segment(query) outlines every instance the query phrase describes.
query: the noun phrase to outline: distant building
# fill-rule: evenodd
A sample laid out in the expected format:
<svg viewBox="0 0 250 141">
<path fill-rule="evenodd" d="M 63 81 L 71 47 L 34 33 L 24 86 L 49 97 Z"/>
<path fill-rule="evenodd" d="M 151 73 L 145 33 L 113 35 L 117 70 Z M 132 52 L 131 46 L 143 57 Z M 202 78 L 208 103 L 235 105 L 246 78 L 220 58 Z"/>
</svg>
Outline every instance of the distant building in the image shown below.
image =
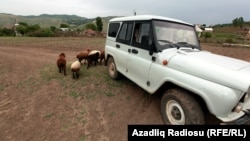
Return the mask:
<svg viewBox="0 0 250 141">
<path fill-rule="evenodd" d="M 208 28 L 206 27 L 204 31 L 205 32 L 213 32 L 213 28 Z"/>
<path fill-rule="evenodd" d="M 74 31 L 70 28 L 60 28 L 61 31 Z"/>
</svg>

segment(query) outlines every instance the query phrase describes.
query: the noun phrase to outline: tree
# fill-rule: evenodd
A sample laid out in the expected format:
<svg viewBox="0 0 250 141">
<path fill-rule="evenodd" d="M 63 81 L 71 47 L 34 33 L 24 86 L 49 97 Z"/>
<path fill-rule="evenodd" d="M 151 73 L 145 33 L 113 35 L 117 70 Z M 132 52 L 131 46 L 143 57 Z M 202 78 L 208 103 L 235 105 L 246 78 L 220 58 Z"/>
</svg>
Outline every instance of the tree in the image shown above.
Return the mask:
<svg viewBox="0 0 250 141">
<path fill-rule="evenodd" d="M 28 31 L 27 26 L 22 26 L 24 25 L 18 24 L 20 25 L 16 27 L 17 32 L 23 35 L 27 35 L 26 34 Z"/>
<path fill-rule="evenodd" d="M 238 26 L 238 18 L 235 18 L 232 22 L 233 26 L 236 27 Z"/>
<path fill-rule="evenodd" d="M 239 23 L 240 28 L 242 28 L 244 23 L 244 21 L 243 17 L 239 17 L 238 21 Z"/>
<path fill-rule="evenodd" d="M 50 26 L 50 30 L 53 32 L 57 31 L 56 30 L 56 27 L 54 26 Z"/>
<path fill-rule="evenodd" d="M 89 23 L 85 25 L 85 29 L 91 29 L 95 31 L 97 30 L 97 29 L 96 25 L 92 23 Z"/>
<path fill-rule="evenodd" d="M 238 17 L 240 18 L 235 18 L 232 22 L 233 26 L 235 27 L 240 26 L 240 28 L 242 28 L 244 23 L 244 21 L 243 17 Z"/>
<path fill-rule="evenodd" d="M 37 37 L 53 37 L 54 35 L 52 31 L 48 28 L 44 29 L 41 29 L 36 31 L 31 34 L 30 35 L 30 36 Z"/>
<path fill-rule="evenodd" d="M 69 25 L 65 24 L 60 24 L 60 28 L 69 28 Z"/>
<path fill-rule="evenodd" d="M 34 32 L 40 30 L 42 28 L 37 24 L 33 25 L 28 26 L 28 32 Z"/>
<path fill-rule="evenodd" d="M 29 24 L 22 22 L 17 23 L 22 26 L 23 26 L 27 27 L 28 25 Z"/>
<path fill-rule="evenodd" d="M 97 17 L 96 20 L 97 31 L 101 32 L 103 29 L 103 23 L 101 18 L 99 17 Z"/>
<path fill-rule="evenodd" d="M 23 35 L 26 35 L 28 32 L 28 27 L 29 25 L 27 23 L 23 22 L 19 22 L 17 28 L 16 26 L 16 31 L 19 33 Z"/>
<path fill-rule="evenodd" d="M 0 36 L 11 36 L 12 34 L 12 30 L 11 29 L 3 28 L 4 29 L 0 29 Z"/>
</svg>

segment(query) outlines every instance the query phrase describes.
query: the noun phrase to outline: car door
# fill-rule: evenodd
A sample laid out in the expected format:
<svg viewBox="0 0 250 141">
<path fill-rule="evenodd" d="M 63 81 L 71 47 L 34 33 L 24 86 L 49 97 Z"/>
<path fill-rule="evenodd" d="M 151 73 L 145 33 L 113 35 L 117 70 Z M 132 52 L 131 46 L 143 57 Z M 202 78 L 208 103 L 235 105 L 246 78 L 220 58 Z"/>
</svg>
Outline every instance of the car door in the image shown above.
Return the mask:
<svg viewBox="0 0 250 141">
<path fill-rule="evenodd" d="M 151 27 L 151 22 L 147 21 L 141 22 L 135 22 L 134 24 L 134 28 L 133 37 L 131 42 L 131 46 L 128 51 L 129 52 L 127 57 L 126 74 L 133 81 L 140 86 L 145 89 L 147 88 L 149 84 L 148 79 L 148 74 L 150 67 L 153 62 L 152 57 L 149 53 L 149 46 L 152 45 L 152 41 L 153 39 Z"/>
<path fill-rule="evenodd" d="M 128 54 L 129 53 L 128 51 L 130 47 L 132 31 L 133 29 L 133 22 L 123 22 L 122 26 L 121 24 L 121 29 L 118 34 L 116 41 L 115 48 L 116 46 L 116 52 L 115 54 L 117 55 L 116 59 L 116 63 L 118 71 L 123 74 L 126 75 L 126 66 Z"/>
</svg>

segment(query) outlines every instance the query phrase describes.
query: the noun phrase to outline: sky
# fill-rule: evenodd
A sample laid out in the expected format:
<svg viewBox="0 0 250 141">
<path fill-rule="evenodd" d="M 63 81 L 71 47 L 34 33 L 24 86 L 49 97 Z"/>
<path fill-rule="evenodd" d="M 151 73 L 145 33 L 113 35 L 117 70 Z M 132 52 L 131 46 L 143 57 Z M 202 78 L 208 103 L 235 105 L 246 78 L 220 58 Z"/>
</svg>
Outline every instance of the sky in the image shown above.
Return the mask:
<svg viewBox="0 0 250 141">
<path fill-rule="evenodd" d="M 60 14 L 75 15 L 88 18 L 104 17 L 109 16 L 128 16 L 133 15 L 135 10 L 137 15 L 147 14 L 154 15 L 164 16 L 178 19 L 194 24 L 203 24 L 210 25 L 230 23 L 236 18 L 243 17 L 244 21 L 250 21 L 250 0 L 122 0 L 124 1 L 116 0 L 0 0 L 0 13 L 5 13 L 24 16 L 33 15 L 37 16 L 43 14 Z"/>
</svg>

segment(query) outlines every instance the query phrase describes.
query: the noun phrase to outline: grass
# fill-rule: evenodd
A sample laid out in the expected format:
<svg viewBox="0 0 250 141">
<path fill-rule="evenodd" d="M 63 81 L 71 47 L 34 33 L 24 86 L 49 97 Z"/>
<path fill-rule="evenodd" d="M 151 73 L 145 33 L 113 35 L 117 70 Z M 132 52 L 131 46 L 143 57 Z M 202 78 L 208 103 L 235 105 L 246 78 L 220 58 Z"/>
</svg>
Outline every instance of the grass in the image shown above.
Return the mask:
<svg viewBox="0 0 250 141">
<path fill-rule="evenodd" d="M 7 68 L 0 66 L 1 70 L 0 68 L 0 78 L 4 77 L 8 77 L 9 76 L 5 76 L 6 73 L 7 75 L 9 70 Z M 1 81 L 0 84 L 0 91 L 3 91 L 7 86 L 8 88 L 8 84 L 4 83 L 6 82 Z"/>
<path fill-rule="evenodd" d="M 82 135 L 79 140 L 80 141 L 86 141 L 88 137 L 87 135 Z"/>
<path fill-rule="evenodd" d="M 42 79 L 42 80 L 47 81 L 49 81 L 53 79 L 62 80 L 63 80 L 64 77 L 62 77 L 59 75 L 56 74 L 58 73 L 57 70 L 58 72 L 57 68 L 54 67 L 56 66 L 51 64 L 49 65 L 44 66 L 44 68 L 40 71 L 40 75 Z"/>
<path fill-rule="evenodd" d="M 105 44 L 105 38 L 88 38 L 70 37 L 43 37 L 45 38 L 39 37 L 0 37 L 0 45 L 4 46 L 8 46 L 27 47 L 50 47 L 52 48 L 56 46 L 56 47 L 67 48 L 79 49 L 84 47 L 95 48 L 103 48 Z"/>
<path fill-rule="evenodd" d="M 244 28 L 235 27 L 231 26 L 227 26 L 223 27 L 220 27 L 214 28 L 214 31 L 208 34 L 211 34 L 211 37 L 205 38 L 205 36 L 204 36 L 207 33 L 202 33 L 204 34 L 202 38 L 201 39 L 202 42 L 209 43 L 214 43 L 220 45 L 218 44 L 229 43 L 244 44 L 249 45 L 250 43 L 247 39 L 245 35 L 241 33 L 245 32 L 244 29 Z"/>
<path fill-rule="evenodd" d="M 7 86 L 5 83 L 1 82 L 0 85 L 0 91 L 4 90 Z"/>
<path fill-rule="evenodd" d="M 128 95 L 127 89 L 134 88 L 136 85 L 127 79 L 122 79 L 118 81 L 113 80 L 109 77 L 107 67 L 102 65 L 93 66 L 87 69 L 85 64 L 82 66 L 80 72 L 80 78 L 76 80 L 71 78 L 70 65 L 67 65 L 67 75 L 65 76 L 62 74 L 58 73 L 58 69 L 53 61 L 52 63 L 47 63 L 36 71 L 34 75 L 29 75 L 28 78 L 23 79 L 16 85 L 20 88 L 21 94 L 25 94 L 33 99 L 39 100 L 40 96 L 36 98 L 36 91 L 46 93 L 45 96 L 54 94 L 51 100 L 61 107 L 57 108 L 51 108 L 41 115 L 45 121 L 54 125 L 53 121 L 57 120 L 61 124 L 54 123 L 59 126 L 54 127 L 63 133 L 72 132 L 78 129 L 88 129 L 91 123 L 93 123 L 92 118 L 93 114 L 98 116 L 108 108 L 112 109 L 103 115 L 103 117 L 95 117 L 98 119 L 102 120 L 102 118 L 115 118 L 117 115 L 117 108 L 113 109 L 109 104 L 106 104 L 109 100 L 113 102 L 118 99 L 122 102 L 127 102 L 126 99 L 129 100 L 133 97 Z M 66 44 L 74 44 L 72 47 L 80 47 L 80 44 L 86 45 L 90 44 L 93 46 L 103 47 L 104 39 L 95 39 L 89 38 L 89 40 L 79 38 L 73 43 L 70 41 L 76 39 L 70 38 L 28 38 L 24 37 L 18 38 L 0 38 L 0 46 L 10 47 L 15 46 L 21 47 L 32 43 L 36 47 L 44 47 L 48 44 L 56 43 L 61 41 L 60 46 L 64 46 Z M 81 133 L 76 140 L 88 140 L 90 135 Z M 0 77 L 9 71 L 0 69 Z M 0 90 L 8 86 L 3 85 Z M 19 109 L 27 107 L 21 105 Z M 52 89 L 56 89 L 51 91 L 48 89 Z M 96 110 L 92 114 L 92 110 Z M 68 41 L 71 43 L 64 43 Z M 33 95 L 28 95 L 33 93 Z M 43 136 L 43 138 L 48 139 Z"/>
<path fill-rule="evenodd" d="M 47 118 L 45 119 L 50 119 L 54 114 L 55 113 L 49 113 L 43 117 Z"/>
<path fill-rule="evenodd" d="M 107 67 L 102 65 L 93 66 L 88 69 L 86 69 L 85 65 L 81 67 L 80 74 L 80 78 L 78 79 L 72 79 L 72 76 L 68 65 L 67 68 L 67 75 L 65 76 L 62 74 L 58 73 L 58 71 L 55 65 L 54 64 L 50 64 L 43 67 L 40 72 L 41 81 L 44 81 L 40 83 L 46 83 L 52 80 L 56 80 L 60 85 L 60 87 L 64 93 L 65 95 L 69 95 L 75 99 L 79 97 L 81 97 L 85 98 L 89 100 L 93 99 L 99 96 L 106 95 L 104 96 L 110 97 L 114 96 L 119 92 L 122 87 L 126 85 L 122 80 L 120 81 L 115 81 L 111 79 L 108 75 L 107 71 Z M 32 85 L 32 81 L 28 84 L 29 80 L 24 84 Z"/>
<path fill-rule="evenodd" d="M 59 88 L 63 95 L 72 97 L 73 99 L 82 98 L 89 100 L 95 99 L 101 96 L 105 96 L 111 98 L 120 94 L 126 93 L 125 89 L 129 88 L 137 87 L 136 85 L 127 79 L 123 79 L 118 81 L 115 81 L 109 77 L 107 70 L 107 66 L 99 65 L 90 67 L 89 69 L 86 69 L 86 65 L 82 66 L 80 72 L 80 78 L 76 80 L 72 79 L 72 75 L 70 69 L 70 64 L 67 65 L 67 75 L 65 76 L 62 74 L 58 73 L 58 68 L 53 64 L 47 64 L 39 70 L 40 77 L 35 77 L 31 76 L 22 81 L 18 83 L 17 87 L 26 92 L 30 94 L 35 92 L 40 85 L 47 85 L 52 81 L 56 81 L 56 83 L 61 86 Z M 56 46 L 74 48 L 79 48 L 83 46 L 94 46 L 98 49 L 99 48 L 103 48 L 105 43 L 105 38 L 74 38 L 70 37 L 48 38 L 24 37 L 0 37 L 0 46 L 16 46 L 21 47 L 25 46 L 38 47 L 46 47 L 51 45 L 51 47 Z M 0 85 L 0 91 L 5 89 L 6 85 Z M 131 97 L 128 96 L 124 98 L 130 101 Z M 0 72 L 7 72 L 7 70 L 0 69 Z"/>
<path fill-rule="evenodd" d="M 58 71 L 57 67 L 53 64 L 47 64 L 40 69 L 39 76 L 38 78 L 33 76 L 31 76 L 17 83 L 17 87 L 21 90 L 26 92 L 27 94 L 31 94 L 35 92 L 40 85 L 45 85 L 49 83 L 50 81 L 55 80 L 60 86 L 60 87 L 66 96 L 70 96 L 74 99 L 81 97 L 88 100 L 92 100 L 98 97 L 99 96 L 105 96 L 110 98 L 117 95 L 117 93 L 121 92 L 120 89 L 130 83 L 132 87 L 134 85 L 129 81 L 125 79 L 126 80 L 116 81 L 112 80 L 108 75 L 106 66 L 94 66 L 87 69 L 84 66 L 80 71 L 80 78 L 77 80 L 72 79 L 72 76 L 70 72 L 69 65 L 67 67 L 67 71 L 68 73 L 66 77 L 62 74 L 58 73 Z M 7 86 L 3 83 L 0 83 L 0 91 L 4 90 Z"/>
<path fill-rule="evenodd" d="M 42 82 L 36 79 L 38 78 L 33 78 L 31 75 L 31 77 L 19 82 L 18 82 L 17 86 L 20 90 L 25 91 L 27 92 L 25 93 L 31 94 L 35 92 L 36 90 L 37 92 L 36 86 L 39 86 L 41 83 Z"/>
<path fill-rule="evenodd" d="M 54 64 L 46 64 L 40 71 L 40 78 L 33 78 L 32 76 L 18 83 L 18 88 L 22 88 L 29 93 L 33 93 L 35 91 L 34 86 L 41 84 L 46 84 L 51 81 L 55 80 L 59 83 L 65 94 L 73 97 L 74 98 L 82 97 L 86 98 L 90 100 L 95 98 L 99 95 L 105 95 L 109 97 L 116 95 L 114 92 L 119 90 L 113 90 L 118 87 L 118 88 L 123 86 L 122 82 L 117 82 L 110 79 L 107 73 L 107 68 L 104 66 L 93 66 L 88 69 L 84 66 L 80 71 L 80 78 L 77 80 L 73 80 L 70 71 L 70 67 L 71 66 L 67 65 L 67 77 L 63 76 L 63 74 L 59 74 L 57 69 Z M 79 49 L 84 47 L 89 47 L 89 48 L 93 47 L 97 49 L 103 49 L 105 42 L 105 38 L 85 38 L 63 37 L 37 38 L 38 37 L 0 37 L 0 45 L 8 47 L 8 46 L 13 47 L 27 47 L 27 46 L 39 48 L 42 47 L 51 47 L 51 48 L 55 47 L 69 48 Z M 3 90 L 6 86 L 1 84 L 0 90 Z M 0 72 L 8 72 L 2 69 L 1 68 Z M 105 89 L 105 91 L 102 90 Z"/>
</svg>

